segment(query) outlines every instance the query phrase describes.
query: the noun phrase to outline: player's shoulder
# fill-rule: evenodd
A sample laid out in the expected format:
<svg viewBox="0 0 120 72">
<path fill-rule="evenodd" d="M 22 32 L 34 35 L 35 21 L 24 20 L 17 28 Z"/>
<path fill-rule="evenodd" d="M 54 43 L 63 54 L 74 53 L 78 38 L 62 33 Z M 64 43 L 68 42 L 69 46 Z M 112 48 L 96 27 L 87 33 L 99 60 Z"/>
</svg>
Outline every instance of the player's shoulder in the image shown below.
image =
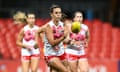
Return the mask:
<svg viewBox="0 0 120 72">
<path fill-rule="evenodd" d="M 59 23 L 62 27 L 66 25 L 61 21 L 59 21 Z"/>
<path fill-rule="evenodd" d="M 43 27 L 50 27 L 52 23 L 52 21 L 47 22 L 44 26 L 43 24 Z"/>
<path fill-rule="evenodd" d="M 46 23 L 40 27 L 40 31 L 42 29 L 44 31 L 45 31 L 50 28 L 51 28 L 51 22 L 50 21 Z"/>
<path fill-rule="evenodd" d="M 27 25 L 26 25 L 22 28 L 27 28 L 29 26 Z"/>
<path fill-rule="evenodd" d="M 24 33 L 24 28 L 25 27 L 21 28 L 19 33 Z"/>
<path fill-rule="evenodd" d="M 40 29 L 45 30 L 48 26 L 50 24 L 47 23 L 43 25 L 40 27 Z"/>
<path fill-rule="evenodd" d="M 61 21 L 59 21 L 59 24 L 65 24 Z"/>
<path fill-rule="evenodd" d="M 29 29 L 29 26 L 27 25 L 26 24 L 23 28 L 23 30 Z"/>
<path fill-rule="evenodd" d="M 36 29 L 39 29 L 39 26 L 38 25 L 34 25 L 35 30 Z"/>
<path fill-rule="evenodd" d="M 50 20 L 50 21 L 45 24 L 47 24 L 46 27 L 52 27 L 54 24 L 52 20 Z"/>
<path fill-rule="evenodd" d="M 88 30 L 88 26 L 85 24 L 81 24 L 81 27 L 86 30 Z"/>
</svg>

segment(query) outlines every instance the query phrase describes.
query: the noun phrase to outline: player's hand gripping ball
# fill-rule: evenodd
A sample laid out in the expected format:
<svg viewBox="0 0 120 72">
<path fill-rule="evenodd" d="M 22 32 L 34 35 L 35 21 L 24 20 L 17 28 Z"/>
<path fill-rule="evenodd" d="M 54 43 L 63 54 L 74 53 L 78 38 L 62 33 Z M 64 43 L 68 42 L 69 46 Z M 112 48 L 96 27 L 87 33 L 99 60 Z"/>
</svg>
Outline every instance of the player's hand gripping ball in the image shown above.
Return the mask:
<svg viewBox="0 0 120 72">
<path fill-rule="evenodd" d="M 73 22 L 71 26 L 71 29 L 73 33 L 78 33 L 80 31 L 81 27 L 81 26 L 80 22 Z"/>
</svg>

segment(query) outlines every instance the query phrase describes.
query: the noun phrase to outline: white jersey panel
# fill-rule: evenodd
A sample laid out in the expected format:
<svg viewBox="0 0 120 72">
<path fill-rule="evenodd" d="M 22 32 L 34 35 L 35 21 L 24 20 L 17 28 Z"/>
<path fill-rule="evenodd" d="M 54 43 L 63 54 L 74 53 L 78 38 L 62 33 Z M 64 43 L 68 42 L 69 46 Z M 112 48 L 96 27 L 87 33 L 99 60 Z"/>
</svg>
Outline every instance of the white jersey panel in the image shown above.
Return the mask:
<svg viewBox="0 0 120 72">
<path fill-rule="evenodd" d="M 59 56 L 65 53 L 64 52 L 63 42 L 61 42 L 57 45 L 56 45 L 59 49 L 57 52 L 54 48 L 56 47 L 52 47 L 50 43 L 48 41 L 45 35 L 44 42 L 44 52 L 45 56 L 51 56 L 52 55 Z M 52 26 L 55 26 L 53 22 L 54 21 L 52 21 L 48 22 L 48 23 L 52 29 Z M 64 26 L 62 22 L 59 22 L 58 26 L 61 26 L 63 29 Z"/>
<path fill-rule="evenodd" d="M 78 55 L 84 55 L 85 53 L 84 46 L 84 42 L 82 42 L 82 39 L 79 39 L 81 35 L 82 36 L 85 37 L 86 35 L 86 31 L 87 33 L 88 29 L 87 25 L 83 24 L 81 24 L 81 29 L 78 35 L 77 34 L 78 39 L 75 39 L 79 41 L 79 46 L 74 44 L 72 45 L 67 45 L 66 49 L 65 50 L 66 53 Z M 74 38 L 74 37 L 73 36 L 73 38 Z M 83 39 L 84 41 L 84 38 Z"/>
<path fill-rule="evenodd" d="M 34 46 L 35 44 L 35 32 L 40 28 L 38 26 L 34 25 L 33 28 L 30 28 L 29 25 L 25 25 L 27 26 L 24 26 L 24 33 L 23 42 L 22 40 L 23 44 L 25 44 L 29 46 Z M 25 48 L 22 48 L 21 51 L 21 55 L 24 56 L 29 56 L 33 54 L 39 54 L 40 53 L 39 48 L 35 49 L 34 47 L 31 51 Z"/>
</svg>

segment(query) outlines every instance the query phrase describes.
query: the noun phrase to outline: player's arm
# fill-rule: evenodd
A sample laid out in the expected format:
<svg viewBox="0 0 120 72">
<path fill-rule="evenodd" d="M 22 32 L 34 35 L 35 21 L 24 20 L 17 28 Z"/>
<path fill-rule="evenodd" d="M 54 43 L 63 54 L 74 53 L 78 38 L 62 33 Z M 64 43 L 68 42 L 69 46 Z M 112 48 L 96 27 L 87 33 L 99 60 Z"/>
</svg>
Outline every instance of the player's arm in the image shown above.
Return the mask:
<svg viewBox="0 0 120 72">
<path fill-rule="evenodd" d="M 17 40 L 16 43 L 17 45 L 23 48 L 27 48 L 27 46 L 22 43 L 22 42 L 24 35 L 24 30 L 22 28 L 21 30 L 18 34 Z"/>
<path fill-rule="evenodd" d="M 45 31 L 46 36 L 49 42 L 52 46 L 54 46 L 58 44 L 65 39 L 66 35 L 66 31 L 65 31 L 63 36 L 57 39 L 54 39 L 53 34 L 53 32 L 50 26 L 48 25 Z"/>
<path fill-rule="evenodd" d="M 71 25 L 67 23 L 66 25 L 65 23 L 65 28 L 68 32 L 68 33 L 65 39 L 64 38 L 64 43 L 67 44 L 69 44 L 71 41 L 69 37 L 71 29 Z"/>
<path fill-rule="evenodd" d="M 46 26 L 47 28 L 47 24 L 44 25 L 40 27 L 39 28 L 35 34 L 35 40 L 38 41 L 39 37 L 41 37 L 43 41 L 43 35 L 45 34 L 43 34 L 45 31 Z"/>
<path fill-rule="evenodd" d="M 88 43 L 90 40 L 90 35 L 89 28 L 86 33 L 86 39 Z"/>
<path fill-rule="evenodd" d="M 70 22 L 65 25 L 67 26 L 65 26 L 68 32 L 66 39 L 65 38 L 64 43 L 69 44 L 74 44 L 75 40 L 73 40 L 70 38 L 71 28 L 71 23 L 73 22 Z"/>
<path fill-rule="evenodd" d="M 40 27 L 39 28 L 35 33 L 35 39 L 36 43 L 34 47 L 37 48 L 38 48 L 38 43 L 39 37 L 44 38 L 40 36 L 43 36 L 43 31 L 44 33 L 45 27 L 48 25 L 45 25 Z M 43 40 L 43 39 L 42 38 L 42 40 Z"/>
<path fill-rule="evenodd" d="M 90 35 L 89 28 L 86 33 L 86 37 L 85 46 L 87 49 L 88 45 L 88 44 L 90 40 Z"/>
<path fill-rule="evenodd" d="M 38 46 L 39 34 L 41 32 L 41 28 L 39 26 L 39 28 L 35 33 L 35 43 L 34 48 L 38 48 Z"/>
<path fill-rule="evenodd" d="M 41 34 L 39 35 L 42 41 L 43 43 L 44 41 L 44 35 L 45 37 L 44 32 L 41 32 L 43 33 L 39 33 Z"/>
<path fill-rule="evenodd" d="M 40 36 L 39 35 L 42 31 L 42 30 L 39 26 L 39 28 L 35 33 L 35 40 L 37 43 Z"/>
</svg>

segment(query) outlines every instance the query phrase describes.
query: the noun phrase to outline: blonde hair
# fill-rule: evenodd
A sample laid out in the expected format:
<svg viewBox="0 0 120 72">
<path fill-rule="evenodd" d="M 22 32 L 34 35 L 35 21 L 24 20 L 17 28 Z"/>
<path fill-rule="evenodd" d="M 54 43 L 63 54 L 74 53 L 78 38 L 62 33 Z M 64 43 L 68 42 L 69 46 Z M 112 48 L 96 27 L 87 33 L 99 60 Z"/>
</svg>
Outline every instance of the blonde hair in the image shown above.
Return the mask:
<svg viewBox="0 0 120 72">
<path fill-rule="evenodd" d="M 24 12 L 20 11 L 16 12 L 13 16 L 13 19 L 15 23 L 19 24 L 20 23 L 21 24 L 26 22 L 26 14 Z"/>
</svg>

